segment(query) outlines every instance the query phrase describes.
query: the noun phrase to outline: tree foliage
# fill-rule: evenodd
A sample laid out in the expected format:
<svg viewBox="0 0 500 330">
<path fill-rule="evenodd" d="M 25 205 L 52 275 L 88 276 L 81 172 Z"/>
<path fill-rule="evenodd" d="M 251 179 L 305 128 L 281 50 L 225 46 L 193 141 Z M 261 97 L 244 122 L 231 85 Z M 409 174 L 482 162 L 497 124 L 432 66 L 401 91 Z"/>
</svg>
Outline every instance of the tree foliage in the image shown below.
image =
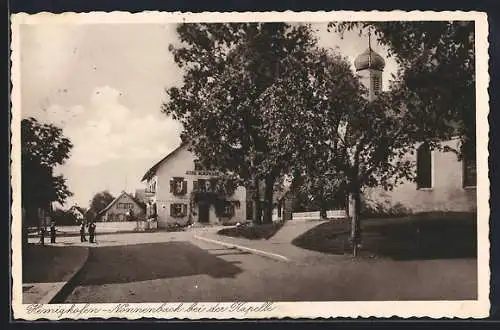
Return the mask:
<svg viewBox="0 0 500 330">
<path fill-rule="evenodd" d="M 65 178 L 61 175 L 54 176 L 53 171 L 56 166 L 64 164 L 66 160 L 70 157 L 70 151 L 73 145 L 63 134 L 62 129 L 51 124 L 42 123 L 34 118 L 22 119 L 21 126 L 21 148 L 22 186 L 22 197 L 23 207 L 31 209 L 41 208 L 46 209 L 49 202 L 57 202 L 63 205 L 68 197 L 73 196 L 67 187 Z"/>
<path fill-rule="evenodd" d="M 260 183 L 265 182 L 264 199 L 269 207 L 276 182 L 282 176 L 292 172 L 305 178 L 300 187 L 320 198 L 328 198 L 340 191 L 348 192 L 353 202 L 353 235 L 357 235 L 361 192 L 364 188 L 378 186 L 389 190 L 403 180 L 414 179 L 413 161 L 405 156 L 414 152 L 415 142 L 426 141 L 436 148 L 441 140 L 458 134 L 465 140 L 473 138 L 475 126 L 474 63 L 474 35 L 473 22 L 346 22 L 331 23 L 330 27 L 340 33 L 357 28 L 364 29 L 371 27 L 381 43 L 388 46 L 391 54 L 395 56 L 400 68 L 389 91 L 380 93 L 375 100 L 367 100 L 365 90 L 351 70 L 348 61 L 337 54 L 319 47 L 312 31 L 308 25 L 290 25 L 282 23 L 206 24 L 182 24 L 177 31 L 183 44 L 171 50 L 178 65 L 185 69 L 182 87 L 167 89 L 168 100 L 163 107 L 164 113 L 180 120 L 184 128 L 182 139 L 189 142 L 204 165 L 218 168 L 233 175 L 243 184 L 254 187 L 253 199 L 257 202 Z"/>
<path fill-rule="evenodd" d="M 289 162 L 284 158 L 291 148 L 276 148 L 276 134 L 270 130 L 273 114 L 270 109 L 265 108 L 261 96 L 281 77 L 290 75 L 293 70 L 293 65 L 301 61 L 315 44 L 315 39 L 307 26 L 292 26 L 282 23 L 246 23 L 242 24 L 184 24 L 179 26 L 177 31 L 184 44 L 179 48 L 171 48 L 176 62 L 185 70 L 182 88 L 171 88 L 167 90 L 168 100 L 164 105 L 163 110 L 166 114 L 180 120 L 184 127 L 182 139 L 190 141 L 193 150 L 205 166 L 219 168 L 232 175 L 242 184 L 257 187 L 260 181 L 264 181 L 267 187 L 265 200 L 272 201 L 272 188 L 277 178 L 289 169 Z M 267 221 L 270 221 L 270 203 L 267 204 Z M 254 196 L 254 203 L 259 202 L 259 196 Z"/>
<path fill-rule="evenodd" d="M 61 208 L 57 208 L 51 213 L 51 217 L 53 221 L 55 221 L 56 225 L 60 225 L 58 226 L 65 225 L 75 225 L 79 224 L 78 220 L 75 215 L 71 212 L 67 210 L 59 209 Z"/>
<path fill-rule="evenodd" d="M 404 102 L 408 113 L 417 125 L 420 135 L 433 142 L 449 138 L 453 136 L 461 136 L 463 142 L 470 140 L 475 141 L 475 38 L 474 21 L 395 21 L 393 22 L 336 22 L 328 24 L 332 29 L 342 35 L 346 31 L 359 30 L 360 34 L 368 29 L 372 29 L 379 43 L 388 47 L 389 54 L 395 57 L 399 70 L 395 76 L 392 88 L 394 95 Z"/>
<path fill-rule="evenodd" d="M 100 192 L 99 192 L 94 195 L 91 201 L 89 209 L 90 217 L 94 217 L 100 212 L 108 206 L 115 198 L 109 191 L 105 190 Z"/>
</svg>

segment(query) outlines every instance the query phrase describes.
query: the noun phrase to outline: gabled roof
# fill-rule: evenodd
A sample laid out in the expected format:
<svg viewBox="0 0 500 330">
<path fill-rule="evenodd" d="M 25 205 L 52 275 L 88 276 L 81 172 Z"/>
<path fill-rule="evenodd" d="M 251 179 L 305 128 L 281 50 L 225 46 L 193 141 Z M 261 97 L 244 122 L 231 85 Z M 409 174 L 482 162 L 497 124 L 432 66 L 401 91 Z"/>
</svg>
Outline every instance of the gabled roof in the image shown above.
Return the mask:
<svg viewBox="0 0 500 330">
<path fill-rule="evenodd" d="M 141 180 L 142 181 L 150 179 L 156 172 L 158 169 L 162 164 L 173 156 L 185 146 L 187 146 L 187 143 L 183 142 L 178 147 L 168 154 L 149 169 L 144 175 Z"/>
<path fill-rule="evenodd" d="M 102 210 L 95 216 L 98 217 L 99 217 L 112 207 L 121 197 L 126 196 L 128 197 L 142 209 L 144 209 L 144 204 L 138 201 L 132 196 L 124 191 L 122 191 L 122 193 L 118 196 L 111 202 Z"/>
<path fill-rule="evenodd" d="M 88 211 L 83 208 L 76 205 L 74 205 L 69 209 L 72 210 L 70 209 L 75 209 L 81 213 L 83 215 Z"/>
</svg>

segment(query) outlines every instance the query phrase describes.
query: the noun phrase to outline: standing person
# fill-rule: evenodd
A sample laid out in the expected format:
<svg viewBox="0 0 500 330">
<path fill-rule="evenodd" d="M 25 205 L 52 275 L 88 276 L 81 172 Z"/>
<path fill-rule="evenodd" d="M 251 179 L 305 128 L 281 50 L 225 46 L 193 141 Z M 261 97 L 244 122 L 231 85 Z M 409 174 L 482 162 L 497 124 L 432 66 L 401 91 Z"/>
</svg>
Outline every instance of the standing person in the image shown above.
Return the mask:
<svg viewBox="0 0 500 330">
<path fill-rule="evenodd" d="M 85 223 L 83 220 L 81 223 L 80 232 L 81 242 L 86 242 L 87 240 L 85 234 Z"/>
<path fill-rule="evenodd" d="M 91 243 L 93 243 L 93 234 L 92 223 L 91 221 L 88 225 L 89 241 Z"/>
<path fill-rule="evenodd" d="M 51 243 L 56 243 L 56 232 L 55 221 L 52 221 L 51 224 L 50 229 Z"/>
<path fill-rule="evenodd" d="M 95 222 L 92 223 L 93 239 L 93 243 L 97 243 L 96 240 L 96 226 Z"/>
<path fill-rule="evenodd" d="M 89 239 L 90 243 L 94 243 L 95 241 L 95 226 L 94 222 L 91 222 L 89 225 L 89 230 L 88 228 L 89 234 Z"/>
<path fill-rule="evenodd" d="M 45 231 L 45 227 L 41 227 L 40 232 L 40 243 L 43 247 L 44 243 Z"/>
</svg>

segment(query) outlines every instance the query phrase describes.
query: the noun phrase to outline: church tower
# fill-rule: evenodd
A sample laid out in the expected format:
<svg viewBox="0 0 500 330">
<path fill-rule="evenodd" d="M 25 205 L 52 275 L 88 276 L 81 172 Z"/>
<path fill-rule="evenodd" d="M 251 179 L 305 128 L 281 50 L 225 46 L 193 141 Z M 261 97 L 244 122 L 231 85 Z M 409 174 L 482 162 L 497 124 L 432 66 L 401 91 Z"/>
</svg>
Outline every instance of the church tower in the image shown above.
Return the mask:
<svg viewBox="0 0 500 330">
<path fill-rule="evenodd" d="M 367 88 L 369 92 L 368 96 L 369 102 L 375 99 L 377 94 L 382 91 L 382 74 L 385 66 L 385 62 L 383 58 L 371 48 L 371 34 L 369 31 L 369 44 L 368 49 L 361 54 L 355 59 L 354 64 L 357 73 L 360 77 L 362 84 Z"/>
</svg>

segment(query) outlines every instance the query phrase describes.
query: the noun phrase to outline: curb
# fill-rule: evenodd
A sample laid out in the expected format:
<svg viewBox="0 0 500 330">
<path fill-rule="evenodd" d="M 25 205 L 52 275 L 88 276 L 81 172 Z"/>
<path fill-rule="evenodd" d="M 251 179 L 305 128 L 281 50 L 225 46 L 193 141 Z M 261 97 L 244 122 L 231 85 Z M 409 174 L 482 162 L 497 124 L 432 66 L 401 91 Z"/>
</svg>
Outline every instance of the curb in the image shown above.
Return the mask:
<svg viewBox="0 0 500 330">
<path fill-rule="evenodd" d="M 87 262 L 89 258 L 90 252 L 90 247 L 87 247 L 86 251 L 87 251 L 86 255 L 82 263 L 73 273 L 67 281 L 62 282 L 44 296 L 38 303 L 41 304 L 62 303 L 65 297 L 73 287 L 78 278 Z"/>
<path fill-rule="evenodd" d="M 277 254 L 268 252 L 247 247 L 231 243 L 228 243 L 200 236 L 195 234 L 194 237 L 196 239 L 223 246 L 230 248 L 234 248 L 243 251 L 248 252 L 265 257 L 275 260 L 287 262 L 290 262 L 291 260 L 284 256 Z"/>
</svg>

